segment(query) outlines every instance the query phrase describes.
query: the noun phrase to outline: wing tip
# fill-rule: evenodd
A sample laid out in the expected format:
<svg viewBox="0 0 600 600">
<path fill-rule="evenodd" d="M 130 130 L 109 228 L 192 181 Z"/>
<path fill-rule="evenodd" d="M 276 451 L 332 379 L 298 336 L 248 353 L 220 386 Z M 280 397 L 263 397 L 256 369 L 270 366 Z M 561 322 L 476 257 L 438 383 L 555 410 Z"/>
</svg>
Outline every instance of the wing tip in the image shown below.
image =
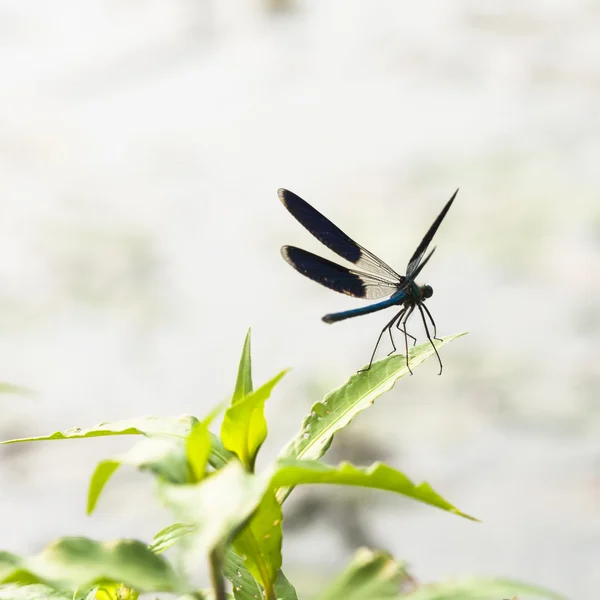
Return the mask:
<svg viewBox="0 0 600 600">
<path fill-rule="evenodd" d="M 300 268 L 298 266 L 297 255 L 298 252 L 303 252 L 302 250 L 294 246 L 288 245 L 284 245 L 280 248 L 280 252 L 285 261 L 292 266 L 297 270 Z M 296 253 L 296 256 L 293 254 Z"/>
<path fill-rule="evenodd" d="M 290 193 L 287 189 L 283 188 L 278 188 L 277 193 L 278 196 L 281 202 L 287 207 L 288 201 L 287 203 L 288 198 L 288 194 Z"/>
</svg>

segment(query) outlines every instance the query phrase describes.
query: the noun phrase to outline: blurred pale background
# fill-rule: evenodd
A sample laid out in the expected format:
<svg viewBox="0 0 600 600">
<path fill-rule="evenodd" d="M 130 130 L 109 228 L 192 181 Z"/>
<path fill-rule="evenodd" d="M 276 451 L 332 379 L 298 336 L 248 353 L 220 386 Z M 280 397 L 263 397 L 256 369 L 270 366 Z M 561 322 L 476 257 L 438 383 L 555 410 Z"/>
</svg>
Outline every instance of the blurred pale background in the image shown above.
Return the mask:
<svg viewBox="0 0 600 600">
<path fill-rule="evenodd" d="M 386 313 L 327 327 L 321 315 L 361 304 L 300 277 L 280 259 L 279 246 L 288 242 L 329 255 L 279 205 L 277 187 L 295 190 L 399 271 L 455 187 L 462 188 L 436 239 L 438 251 L 421 278 L 436 289 L 429 304 L 442 335 L 468 330 L 470 335 L 443 349 L 444 375 L 431 360 L 355 421 L 335 456 L 367 461 L 381 455 L 416 480 L 426 479 L 452 502 L 483 520 L 479 525 L 397 499 L 323 488 L 317 491 L 312 525 L 291 529 L 284 546 L 284 569 L 324 579 L 345 564 L 354 547 L 353 536 L 331 515 L 350 514 L 361 529 L 355 542 L 382 545 L 409 562 L 422 581 L 473 573 L 513 577 L 549 586 L 580 600 L 596 598 L 600 580 L 600 277 L 600 4 L 596 2 L 357 1 L 99 0 L 92 2 L 0 2 L 0 205 L 0 379 L 36 389 L 36 398 L 0 397 L 2 439 L 146 414 L 204 414 L 231 392 L 245 328 L 253 327 L 255 379 L 258 383 L 288 365 L 294 368 L 271 400 L 268 413 L 273 435 L 264 451 L 266 461 L 296 430 L 311 404 L 367 361 Z M 87 479 L 98 459 L 128 447 L 132 438 L 7 447 L 0 454 L 0 549 L 33 553 L 57 535 L 134 536 L 148 540 L 169 517 L 143 499 L 152 488 L 148 477 L 117 476 L 91 519 L 84 516 Z"/>
</svg>

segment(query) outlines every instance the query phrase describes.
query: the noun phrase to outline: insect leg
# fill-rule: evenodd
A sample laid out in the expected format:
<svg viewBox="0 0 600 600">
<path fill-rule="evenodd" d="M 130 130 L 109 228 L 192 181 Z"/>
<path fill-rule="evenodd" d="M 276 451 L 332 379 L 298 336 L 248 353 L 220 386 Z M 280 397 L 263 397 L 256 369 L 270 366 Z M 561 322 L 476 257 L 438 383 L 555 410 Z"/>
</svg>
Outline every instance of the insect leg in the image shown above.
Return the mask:
<svg viewBox="0 0 600 600">
<path fill-rule="evenodd" d="M 434 320 L 430 312 L 425 304 L 421 304 L 422 308 L 424 309 L 432 323 L 433 327 L 433 339 L 435 339 L 441 341 L 440 338 L 437 338 L 436 327 L 435 321 Z"/>
<path fill-rule="evenodd" d="M 441 359 L 437 349 L 430 335 L 429 331 L 425 317 L 425 313 L 423 311 L 422 304 L 417 304 L 417 307 L 421 313 L 422 319 L 426 333 L 428 339 L 433 347 L 440 366 L 440 370 L 438 376 L 442 374 L 443 367 Z"/>
<path fill-rule="evenodd" d="M 378 338 L 374 349 L 368 366 L 364 369 L 361 369 L 357 372 L 362 372 L 370 370 L 378 347 L 380 343 L 382 337 L 384 333 L 392 327 L 398 316 L 402 312 L 401 310 L 399 314 L 398 312 L 386 325 L 381 331 Z"/>
<path fill-rule="evenodd" d="M 405 348 L 405 355 L 406 365 L 411 376 L 413 373 L 409 364 L 408 338 L 409 334 L 407 334 L 406 327 L 407 321 L 410 316 L 414 310 L 414 305 L 411 305 L 406 312 L 403 318 L 399 323 L 402 322 L 402 327 L 401 332 L 402 330 L 404 334 Z M 409 336 L 413 337 L 414 340 L 414 336 Z"/>
<path fill-rule="evenodd" d="M 396 324 L 397 329 L 399 330 L 405 335 L 413 340 L 413 346 L 416 345 L 416 341 L 417 341 L 416 337 L 410 334 L 406 331 L 405 325 L 403 329 L 402 325 L 401 320 L 400 318 Z"/>
<path fill-rule="evenodd" d="M 389 356 L 395 352 L 396 352 L 397 348 L 396 348 L 392 333 L 392 326 L 390 326 L 388 330 L 393 350 L 388 353 L 388 357 Z M 398 315 L 396 315 L 395 319 L 401 320 L 407 308 L 403 308 Z"/>
</svg>

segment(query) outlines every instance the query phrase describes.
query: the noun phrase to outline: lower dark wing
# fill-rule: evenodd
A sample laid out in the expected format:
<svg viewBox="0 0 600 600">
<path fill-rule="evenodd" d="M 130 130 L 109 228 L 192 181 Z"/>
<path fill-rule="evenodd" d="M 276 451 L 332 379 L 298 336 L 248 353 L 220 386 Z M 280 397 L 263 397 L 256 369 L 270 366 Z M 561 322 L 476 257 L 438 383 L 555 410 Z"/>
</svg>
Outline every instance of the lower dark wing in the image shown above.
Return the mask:
<svg viewBox="0 0 600 600">
<path fill-rule="evenodd" d="M 446 204 L 423 238 L 421 242 L 408 263 L 406 277 L 413 279 L 416 277 L 415 273 L 430 243 L 450 208 L 459 190 L 457 189 L 450 199 Z"/>
<path fill-rule="evenodd" d="M 278 190 L 278 195 L 282 203 L 295 218 L 314 236 L 322 243 L 341 257 L 374 275 L 400 282 L 403 278 L 384 262 L 372 253 L 353 240 L 333 223 L 304 200 L 292 192 L 282 188 Z"/>
<path fill-rule="evenodd" d="M 322 285 L 338 292 L 359 298 L 376 299 L 392 295 L 401 287 L 401 283 L 390 281 L 378 276 L 349 269 L 302 249 L 292 246 L 283 246 L 281 250 L 282 255 L 289 264 L 300 273 Z"/>
</svg>

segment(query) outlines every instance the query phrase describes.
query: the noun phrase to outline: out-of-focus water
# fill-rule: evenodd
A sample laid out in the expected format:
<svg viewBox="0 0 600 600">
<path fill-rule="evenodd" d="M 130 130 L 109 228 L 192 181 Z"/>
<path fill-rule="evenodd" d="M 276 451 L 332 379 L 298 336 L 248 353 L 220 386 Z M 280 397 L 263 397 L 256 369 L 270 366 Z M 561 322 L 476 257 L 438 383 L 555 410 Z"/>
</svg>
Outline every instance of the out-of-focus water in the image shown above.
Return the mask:
<svg viewBox="0 0 600 600">
<path fill-rule="evenodd" d="M 276 189 L 282 185 L 300 194 L 400 271 L 427 227 L 457 186 L 460 194 L 436 238 L 438 251 L 423 275 L 436 291 L 429 304 L 442 335 L 467 330 L 472 334 L 443 349 L 443 377 L 432 360 L 352 424 L 354 433 L 381 445 L 393 464 L 417 480 L 426 479 L 452 502 L 483 520 L 479 525 L 392 498 L 360 501 L 365 528 L 375 540 L 409 562 L 422 581 L 469 573 L 510 576 L 546 585 L 580 600 L 592 599 L 600 583 L 600 367 L 600 112 L 600 8 L 583 1 L 519 3 L 347 1 L 296 2 L 277 12 L 276 3 L 99 1 L 84 4 L 64 0 L 56 4 L 7 2 L 0 4 L 0 69 L 3 90 L 0 115 L 0 379 L 37 389 L 36 399 L 1 397 L 2 439 L 150 413 L 202 415 L 230 393 L 245 329 L 252 325 L 256 381 L 294 366 L 267 408 L 273 436 L 264 450 L 268 457 L 296 431 L 309 405 L 367 361 L 386 314 L 326 327 L 321 315 L 360 304 L 299 277 L 279 257 L 279 245 L 290 242 L 326 254 L 277 202 Z M 92 518 L 84 517 L 86 482 L 97 460 L 127 447 L 131 440 L 97 440 L 6 448 L 0 455 L 0 548 L 33 553 L 58 534 L 151 537 L 167 516 L 137 499 L 152 488 L 146 478 L 116 477 Z M 352 549 L 328 518 L 285 540 L 285 567 L 325 574 L 344 565 Z M 345 490 L 319 490 L 342 498 Z"/>
</svg>

